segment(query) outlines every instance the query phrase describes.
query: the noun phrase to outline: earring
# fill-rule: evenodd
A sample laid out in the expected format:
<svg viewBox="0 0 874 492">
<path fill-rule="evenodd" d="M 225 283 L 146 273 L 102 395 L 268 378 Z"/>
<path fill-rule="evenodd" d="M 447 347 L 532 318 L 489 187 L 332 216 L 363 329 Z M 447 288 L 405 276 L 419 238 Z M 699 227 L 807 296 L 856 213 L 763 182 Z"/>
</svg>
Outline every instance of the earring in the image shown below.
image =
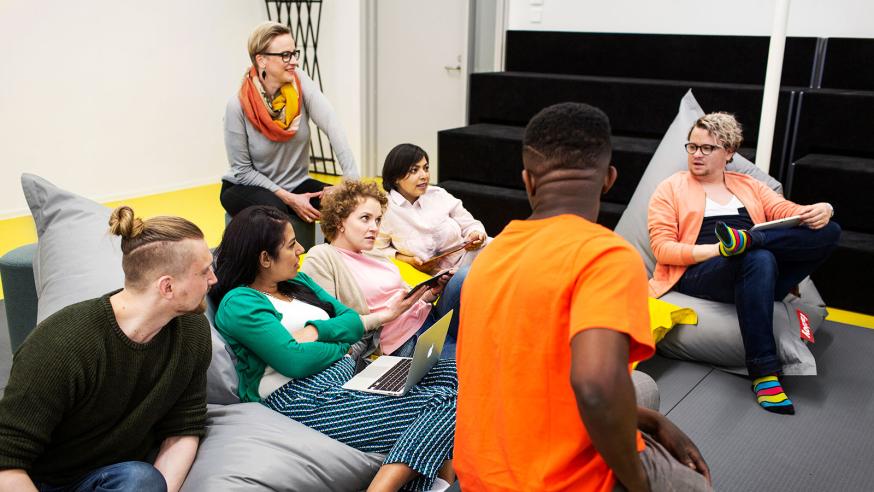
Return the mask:
<svg viewBox="0 0 874 492">
<path fill-rule="evenodd" d="M 264 68 L 262 68 L 261 74 L 261 78 L 264 79 L 266 79 L 266 69 Z"/>
</svg>

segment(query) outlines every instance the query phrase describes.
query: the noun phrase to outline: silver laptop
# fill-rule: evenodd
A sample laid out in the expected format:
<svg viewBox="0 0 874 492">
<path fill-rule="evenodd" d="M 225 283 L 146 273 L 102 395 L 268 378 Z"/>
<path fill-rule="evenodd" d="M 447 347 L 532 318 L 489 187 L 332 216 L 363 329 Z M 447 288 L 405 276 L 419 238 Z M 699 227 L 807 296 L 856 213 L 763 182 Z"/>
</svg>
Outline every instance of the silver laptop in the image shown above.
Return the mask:
<svg viewBox="0 0 874 492">
<path fill-rule="evenodd" d="M 427 372 L 436 364 L 440 357 L 448 330 L 453 311 L 449 312 L 418 337 L 413 357 L 380 356 L 366 368 L 343 385 L 344 389 L 394 396 L 401 396 L 405 394 L 424 377 Z"/>
</svg>

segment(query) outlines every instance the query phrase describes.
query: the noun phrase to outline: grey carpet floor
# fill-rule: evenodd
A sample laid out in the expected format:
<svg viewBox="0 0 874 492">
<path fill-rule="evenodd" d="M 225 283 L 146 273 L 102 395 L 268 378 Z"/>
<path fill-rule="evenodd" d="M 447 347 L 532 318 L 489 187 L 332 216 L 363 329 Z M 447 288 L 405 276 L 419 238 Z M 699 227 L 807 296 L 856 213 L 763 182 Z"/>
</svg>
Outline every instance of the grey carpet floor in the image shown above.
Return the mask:
<svg viewBox="0 0 874 492">
<path fill-rule="evenodd" d="M 721 491 L 874 491 L 874 372 L 874 330 L 828 322 L 816 334 L 816 342 L 811 349 L 816 356 L 819 375 L 815 377 L 786 377 L 783 385 L 796 407 L 796 416 L 785 416 L 768 413 L 756 405 L 748 379 L 714 370 L 699 378 L 705 368 L 699 365 L 656 358 L 640 368 L 656 378 L 663 395 L 662 411 L 692 438 L 711 467 L 715 489 Z M 684 391 L 685 395 L 675 405 L 676 396 Z"/>
<path fill-rule="evenodd" d="M 816 334 L 816 343 L 812 348 L 818 363 L 819 376 L 785 378 L 785 388 L 797 407 L 795 416 L 773 415 L 759 408 L 756 404 L 747 379 L 725 373 L 705 365 L 667 359 L 657 356 L 639 366 L 658 382 L 661 396 L 661 410 L 695 441 L 711 468 L 715 489 L 721 491 L 767 490 L 771 492 L 808 491 L 874 491 L 874 373 L 874 330 L 827 322 Z M 5 302 L 0 300 L 0 391 L 5 388 L 12 360 L 5 316 Z"/>
<path fill-rule="evenodd" d="M 711 366 L 702 364 L 668 359 L 657 355 L 652 358 L 640 364 L 638 369 L 650 375 L 658 384 L 660 399 L 660 412 L 666 415 L 674 408 L 699 384 L 714 370 Z"/>
</svg>

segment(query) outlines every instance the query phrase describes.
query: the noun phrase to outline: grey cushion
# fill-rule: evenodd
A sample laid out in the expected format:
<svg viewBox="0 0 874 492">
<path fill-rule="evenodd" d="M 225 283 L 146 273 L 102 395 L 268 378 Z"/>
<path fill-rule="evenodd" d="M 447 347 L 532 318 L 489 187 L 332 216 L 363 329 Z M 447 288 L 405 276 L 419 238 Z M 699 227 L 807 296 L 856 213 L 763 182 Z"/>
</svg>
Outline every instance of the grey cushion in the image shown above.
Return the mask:
<svg viewBox="0 0 874 492">
<path fill-rule="evenodd" d="M 44 179 L 30 174 L 22 174 L 21 181 L 23 190 L 34 219 L 38 236 L 37 254 L 34 260 L 34 277 L 38 298 L 37 322 L 40 322 L 59 310 L 74 303 L 96 297 L 123 286 L 124 277 L 121 268 L 121 255 L 119 238 L 108 233 L 109 209 L 95 202 L 61 189 Z"/>
<path fill-rule="evenodd" d="M 100 296 L 110 291 L 123 287 L 124 279 L 121 264 L 120 238 L 108 233 L 109 208 L 88 199 L 59 188 L 43 178 L 30 174 L 23 174 L 21 180 L 24 193 L 34 219 L 38 236 L 37 252 L 34 258 L 34 278 L 38 299 L 38 322 L 70 304 Z M 239 402 L 236 392 L 237 378 L 229 352 L 213 326 L 213 355 L 208 374 L 208 402 L 213 403 L 230 403 Z"/>
<path fill-rule="evenodd" d="M 373 453 L 362 453 L 265 407 L 255 402 L 225 406 L 210 406 L 207 421 L 207 433 L 198 451 L 197 457 L 182 488 L 183 492 L 241 491 L 248 490 L 306 491 L 351 491 L 364 490 L 382 463 L 384 456 Z"/>
<path fill-rule="evenodd" d="M 657 383 L 652 377 L 645 373 L 634 369 L 631 374 L 633 384 L 635 391 L 637 405 L 659 412 L 660 400 L 660 395 Z"/>
<path fill-rule="evenodd" d="M 734 305 L 704 300 L 673 291 L 661 297 L 665 301 L 694 309 L 698 314 L 698 326 L 679 325 L 672 329 L 658 345 L 659 353 L 672 358 L 701 361 L 715 365 L 729 372 L 746 375 L 744 349 Z M 801 285 L 801 298 L 787 296 L 787 302 L 775 302 L 774 307 L 774 335 L 785 375 L 813 375 L 817 373 L 816 361 L 805 343 L 800 337 L 800 324 L 796 310 L 801 309 L 808 317 L 811 326 L 814 330 L 821 325 L 825 315 L 825 307 L 811 281 L 807 278 Z"/>
<path fill-rule="evenodd" d="M 732 372 L 745 373 L 744 352 L 736 311 L 734 305 L 703 300 L 675 292 L 670 292 L 661 299 L 680 306 L 693 308 L 698 315 L 698 326 L 676 325 L 658 345 L 659 352 L 670 357 L 706 362 Z M 647 222 L 647 215 L 650 198 L 659 183 L 679 171 L 687 170 L 687 155 L 683 147 L 691 127 L 704 112 L 690 91 L 681 100 L 678 114 L 668 129 L 615 229 L 640 252 L 650 276 L 655 266 L 655 257 L 650 246 Z M 800 338 L 797 312 L 800 308 L 807 316 L 814 331 L 821 325 L 826 313 L 824 303 L 812 283 L 807 279 L 802 285 L 801 300 L 788 295 L 786 302 L 775 303 L 774 331 L 778 347 L 778 354 L 784 365 L 784 373 L 794 375 L 816 375 L 816 363 L 805 342 Z M 738 153 L 727 170 L 753 175 L 776 191 L 783 191 L 780 184 Z"/>
<path fill-rule="evenodd" d="M 212 360 L 207 373 L 207 399 L 209 403 L 226 405 L 240 402 L 238 391 L 239 380 L 235 367 L 235 356 L 215 327 L 214 322 L 215 307 L 208 297 L 206 316 L 210 324 L 213 350 Z"/>
</svg>

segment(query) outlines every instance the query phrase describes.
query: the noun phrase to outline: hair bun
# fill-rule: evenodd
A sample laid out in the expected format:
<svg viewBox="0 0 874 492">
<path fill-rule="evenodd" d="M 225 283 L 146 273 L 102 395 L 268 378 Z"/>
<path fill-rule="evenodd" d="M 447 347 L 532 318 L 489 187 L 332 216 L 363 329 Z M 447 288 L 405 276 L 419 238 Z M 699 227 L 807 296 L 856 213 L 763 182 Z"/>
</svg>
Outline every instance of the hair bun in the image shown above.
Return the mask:
<svg viewBox="0 0 874 492">
<path fill-rule="evenodd" d="M 120 236 L 127 239 L 134 238 L 143 232 L 144 228 L 144 224 L 142 220 L 135 217 L 134 212 L 129 206 L 120 206 L 112 211 L 109 221 L 110 231 L 112 234 Z"/>
</svg>

